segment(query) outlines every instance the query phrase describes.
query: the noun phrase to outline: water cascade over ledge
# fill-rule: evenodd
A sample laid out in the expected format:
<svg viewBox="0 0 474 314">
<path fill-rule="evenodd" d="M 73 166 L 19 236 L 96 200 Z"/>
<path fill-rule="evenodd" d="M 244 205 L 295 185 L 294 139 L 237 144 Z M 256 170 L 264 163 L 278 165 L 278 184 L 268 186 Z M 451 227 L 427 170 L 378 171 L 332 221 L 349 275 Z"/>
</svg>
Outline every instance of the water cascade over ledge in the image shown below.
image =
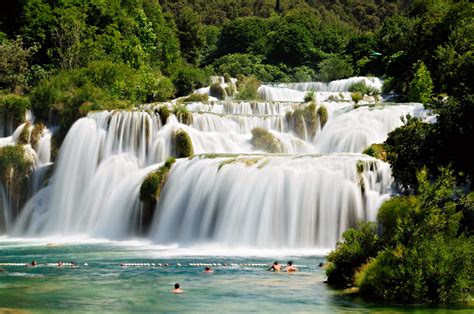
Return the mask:
<svg viewBox="0 0 474 314">
<path fill-rule="evenodd" d="M 285 248 L 328 248 L 334 246 L 344 230 L 361 220 L 374 220 L 379 206 L 391 193 L 392 180 L 389 164 L 360 153 L 371 144 L 383 142 L 391 130 L 403 124 L 402 117 L 408 114 L 429 120 L 427 113 L 420 104 L 375 104 L 356 106 L 350 101 L 317 101 L 313 108 L 295 99 L 291 101 L 228 101 L 196 102 L 184 104 L 189 112 L 185 117 L 172 113 L 164 119 L 160 114 L 159 106 L 167 106 L 173 111 L 173 104 L 150 104 L 136 110 L 93 112 L 73 125 L 66 136 L 52 170 L 50 161 L 51 133 L 46 129 L 34 151 L 29 144 L 23 146 L 35 159 L 28 199 L 23 208 L 14 213 L 9 204 L 3 204 L 0 211 L 7 234 L 14 236 L 73 236 L 78 235 L 119 240 L 140 236 L 159 244 L 176 244 L 182 246 L 206 243 L 213 243 L 228 247 Z M 139 198 L 141 184 L 148 175 L 161 167 L 168 158 L 177 156 L 176 135 L 180 132 L 186 132 L 196 157 L 178 159 L 171 169 L 146 228 L 142 228 L 145 206 Z M 254 144 L 254 128 L 267 129 L 266 136 L 279 146 L 278 154 L 269 154 L 265 147 Z M 290 99 L 296 94 L 312 88 L 309 83 L 302 87 L 297 84 L 267 87 L 279 89 L 282 99 Z M 332 93 L 331 88 L 345 89 L 352 83 L 365 78 L 354 78 L 345 82 L 332 82 L 324 92 Z M 0 146 L 17 144 L 21 127 L 10 136 L 0 140 Z M 327 116 L 324 124 L 316 112 L 324 107 Z M 2 187 L 3 203 L 7 191 Z M 314 113 L 306 117 L 309 107 Z M 370 79 L 374 86 L 381 82 Z"/>
</svg>

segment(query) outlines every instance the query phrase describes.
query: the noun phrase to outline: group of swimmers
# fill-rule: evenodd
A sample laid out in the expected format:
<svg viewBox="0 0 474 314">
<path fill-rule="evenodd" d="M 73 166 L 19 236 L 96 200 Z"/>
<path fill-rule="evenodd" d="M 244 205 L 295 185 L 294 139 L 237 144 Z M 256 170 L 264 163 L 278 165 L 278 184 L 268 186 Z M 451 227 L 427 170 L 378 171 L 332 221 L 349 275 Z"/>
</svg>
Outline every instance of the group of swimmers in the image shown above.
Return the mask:
<svg viewBox="0 0 474 314">
<path fill-rule="evenodd" d="M 294 266 L 292 261 L 287 261 L 287 265 L 283 271 L 288 272 L 297 272 L 298 270 L 296 266 Z M 282 271 L 282 268 L 278 261 L 275 261 L 271 267 L 266 270 L 271 271 L 278 272 Z M 180 283 L 175 283 L 174 287 L 171 291 L 171 292 L 176 294 L 180 294 L 184 292 L 180 287 Z M 211 273 L 214 271 L 209 267 L 205 267 L 204 272 L 207 273 Z"/>
<path fill-rule="evenodd" d="M 287 264 L 286 268 L 283 270 L 286 272 L 294 272 L 298 271 L 297 267 L 295 266 L 294 266 L 292 261 L 288 261 Z M 281 265 L 277 262 L 279 261 L 275 261 L 271 267 L 266 270 L 270 271 L 279 272 L 283 269 L 281 269 Z"/>
</svg>

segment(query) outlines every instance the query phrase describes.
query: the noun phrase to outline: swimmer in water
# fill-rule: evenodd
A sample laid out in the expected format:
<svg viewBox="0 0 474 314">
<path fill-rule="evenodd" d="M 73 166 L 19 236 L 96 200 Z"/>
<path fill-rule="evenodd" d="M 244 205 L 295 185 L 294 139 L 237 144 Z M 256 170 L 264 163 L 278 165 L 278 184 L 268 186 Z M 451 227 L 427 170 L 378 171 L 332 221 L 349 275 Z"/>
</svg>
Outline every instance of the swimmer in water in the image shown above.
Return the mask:
<svg viewBox="0 0 474 314">
<path fill-rule="evenodd" d="M 184 292 L 180 287 L 180 284 L 179 283 L 175 283 L 174 287 L 175 288 L 171 290 L 171 292 L 176 294 L 180 294 Z"/>
<path fill-rule="evenodd" d="M 37 263 L 34 259 L 31 263 L 32 268 L 33 267 L 37 266 Z"/>
<path fill-rule="evenodd" d="M 271 267 L 266 270 L 271 271 L 277 272 L 281 271 L 281 266 L 276 260 Z"/>
<path fill-rule="evenodd" d="M 213 273 L 213 270 L 209 267 L 205 267 L 205 268 L 204 272 L 207 273 Z"/>
<path fill-rule="evenodd" d="M 63 266 L 63 262 L 59 261 L 57 263 L 58 267 L 62 267 Z"/>
<path fill-rule="evenodd" d="M 292 261 L 288 261 L 287 266 L 285 269 L 286 272 L 297 272 L 298 270 L 294 265 L 293 267 L 293 263 Z"/>
</svg>

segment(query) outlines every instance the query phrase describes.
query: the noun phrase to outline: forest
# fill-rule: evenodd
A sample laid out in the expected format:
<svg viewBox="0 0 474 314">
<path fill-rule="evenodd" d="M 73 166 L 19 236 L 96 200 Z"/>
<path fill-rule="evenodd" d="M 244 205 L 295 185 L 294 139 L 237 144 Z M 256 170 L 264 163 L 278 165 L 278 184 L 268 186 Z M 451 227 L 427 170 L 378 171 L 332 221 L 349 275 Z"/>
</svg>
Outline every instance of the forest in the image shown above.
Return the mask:
<svg viewBox="0 0 474 314">
<path fill-rule="evenodd" d="M 474 262 L 474 196 L 473 192 L 474 164 L 468 151 L 474 137 L 474 79 L 474 6 L 470 1 L 438 0 L 254 0 L 159 0 L 8 0 L 3 3 L 0 15 L 0 112 L 20 123 L 25 110 L 31 109 L 38 121 L 60 125 L 60 130 L 54 138 L 57 148 L 73 123 L 91 111 L 109 109 L 130 109 L 139 104 L 164 101 L 191 94 L 195 89 L 209 85 L 211 75 L 243 77 L 249 82 L 290 82 L 330 81 L 356 76 L 375 76 L 384 79 L 382 94 L 394 95 L 399 102 L 421 102 L 437 116 L 436 123 L 429 124 L 411 116 L 404 117 L 405 124 L 391 132 L 385 142 L 369 148 L 366 152 L 389 163 L 400 194 L 384 204 L 378 213 L 378 224 L 364 224 L 345 232 L 344 239 L 329 256 L 328 282 L 338 287 L 358 287 L 363 297 L 395 303 L 447 303 L 472 299 Z M 6 152 L 0 151 L 0 163 L 10 162 Z M 248 99 L 256 98 L 256 93 L 249 93 Z"/>
</svg>

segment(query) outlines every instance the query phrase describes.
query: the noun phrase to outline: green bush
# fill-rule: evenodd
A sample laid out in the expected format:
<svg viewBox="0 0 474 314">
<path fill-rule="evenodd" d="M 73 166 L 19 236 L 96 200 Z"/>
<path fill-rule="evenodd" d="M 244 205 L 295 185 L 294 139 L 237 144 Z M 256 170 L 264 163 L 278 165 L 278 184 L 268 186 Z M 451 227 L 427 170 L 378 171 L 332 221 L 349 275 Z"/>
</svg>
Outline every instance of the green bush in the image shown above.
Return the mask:
<svg viewBox="0 0 474 314">
<path fill-rule="evenodd" d="M 328 114 L 327 108 L 326 107 L 321 105 L 318 109 L 317 114 L 321 123 L 321 128 L 323 128 L 327 122 L 329 117 Z"/>
<path fill-rule="evenodd" d="M 386 79 L 385 77 L 382 87 L 382 93 L 387 94 L 391 93 L 392 92 L 396 89 L 396 78 L 392 77 L 387 77 Z"/>
<path fill-rule="evenodd" d="M 289 123 L 290 127 L 295 133 L 299 137 L 302 139 L 306 139 L 305 136 L 307 135 L 309 140 L 310 139 L 315 136 L 318 126 L 318 113 L 316 109 L 316 103 L 312 102 L 305 107 L 296 109 L 292 112 L 294 113 L 288 112 L 286 116 Z"/>
<path fill-rule="evenodd" d="M 260 85 L 260 81 L 258 80 L 254 77 L 247 77 L 239 89 L 239 91 L 236 97 L 237 99 L 242 100 L 256 100 L 259 98 L 258 95 L 258 89 Z"/>
<path fill-rule="evenodd" d="M 252 136 L 251 143 L 256 149 L 265 151 L 269 153 L 283 153 L 283 145 L 279 139 L 277 138 L 267 130 L 263 128 L 255 128 L 251 130 Z"/>
<path fill-rule="evenodd" d="M 326 273 L 328 277 L 328 283 L 335 286 L 344 287 L 353 284 L 355 274 L 357 269 L 370 260 L 368 259 L 375 257 L 378 251 L 381 247 L 381 242 L 376 232 L 376 226 L 372 223 L 359 223 L 357 229 L 349 229 L 342 234 L 343 241 L 338 243 L 335 250 L 330 253 L 328 257 L 329 266 Z"/>
<path fill-rule="evenodd" d="M 212 83 L 210 87 L 210 96 L 214 97 L 220 100 L 224 100 L 226 96 L 226 92 L 219 83 Z"/>
<path fill-rule="evenodd" d="M 319 70 L 318 78 L 322 81 L 327 82 L 339 79 L 347 78 L 353 75 L 354 71 L 351 64 L 345 60 L 338 57 L 332 57 L 322 61 L 322 62 L 318 64 Z"/>
<path fill-rule="evenodd" d="M 383 161 L 387 161 L 387 152 L 386 152 L 384 144 L 383 143 L 381 144 L 372 144 L 362 152 L 365 154 L 375 158 L 379 159 Z"/>
<path fill-rule="evenodd" d="M 24 120 L 26 111 L 30 108 L 30 101 L 28 97 L 12 94 L 5 95 L 0 95 L 0 115 L 9 120 L 13 120 L 14 124 L 17 125 L 21 124 Z"/>
<path fill-rule="evenodd" d="M 194 151 L 192 141 L 188 133 L 181 129 L 176 132 L 174 136 L 175 152 L 177 158 L 181 158 L 190 157 L 194 155 Z"/>
<path fill-rule="evenodd" d="M 35 123 L 32 130 L 30 135 L 30 139 L 31 145 L 33 149 L 37 150 L 39 141 L 41 139 L 44 128 L 45 130 L 45 125 L 41 122 L 37 123 Z"/>
<path fill-rule="evenodd" d="M 358 92 L 354 92 L 350 94 L 352 99 L 355 103 L 357 105 L 359 101 L 360 101 L 364 98 L 363 97 L 362 93 Z"/>
<path fill-rule="evenodd" d="M 183 99 L 184 102 L 207 102 L 209 99 L 209 95 L 207 94 L 197 94 L 195 93 Z"/>
<path fill-rule="evenodd" d="M 386 302 L 411 304 L 416 303 L 447 303 L 463 301 L 467 301 L 473 291 L 473 283 L 472 274 L 474 270 L 474 238 L 447 239 L 439 235 L 432 238 L 421 239 L 414 247 L 406 247 L 400 246 L 395 249 L 384 249 L 357 277 L 357 285 L 359 286 L 361 295 L 368 299 L 381 300 Z"/>
<path fill-rule="evenodd" d="M 417 62 L 414 67 L 415 74 L 413 80 L 410 82 L 408 96 L 410 101 L 416 102 L 420 102 L 425 104 L 431 101 L 431 97 L 433 93 L 433 88 L 434 88 L 430 73 L 423 62 Z"/>
<path fill-rule="evenodd" d="M 348 89 L 350 93 L 351 92 L 359 92 L 363 95 L 377 96 L 381 93 L 380 92 L 377 88 L 373 87 L 367 86 L 364 81 L 362 81 L 360 82 L 351 84 Z"/>
<path fill-rule="evenodd" d="M 204 70 L 187 65 L 181 65 L 176 68 L 172 74 L 171 78 L 173 83 L 177 90 L 176 95 L 181 96 L 187 95 L 191 93 L 196 89 L 206 86 L 208 82 L 208 78 Z"/>
</svg>

